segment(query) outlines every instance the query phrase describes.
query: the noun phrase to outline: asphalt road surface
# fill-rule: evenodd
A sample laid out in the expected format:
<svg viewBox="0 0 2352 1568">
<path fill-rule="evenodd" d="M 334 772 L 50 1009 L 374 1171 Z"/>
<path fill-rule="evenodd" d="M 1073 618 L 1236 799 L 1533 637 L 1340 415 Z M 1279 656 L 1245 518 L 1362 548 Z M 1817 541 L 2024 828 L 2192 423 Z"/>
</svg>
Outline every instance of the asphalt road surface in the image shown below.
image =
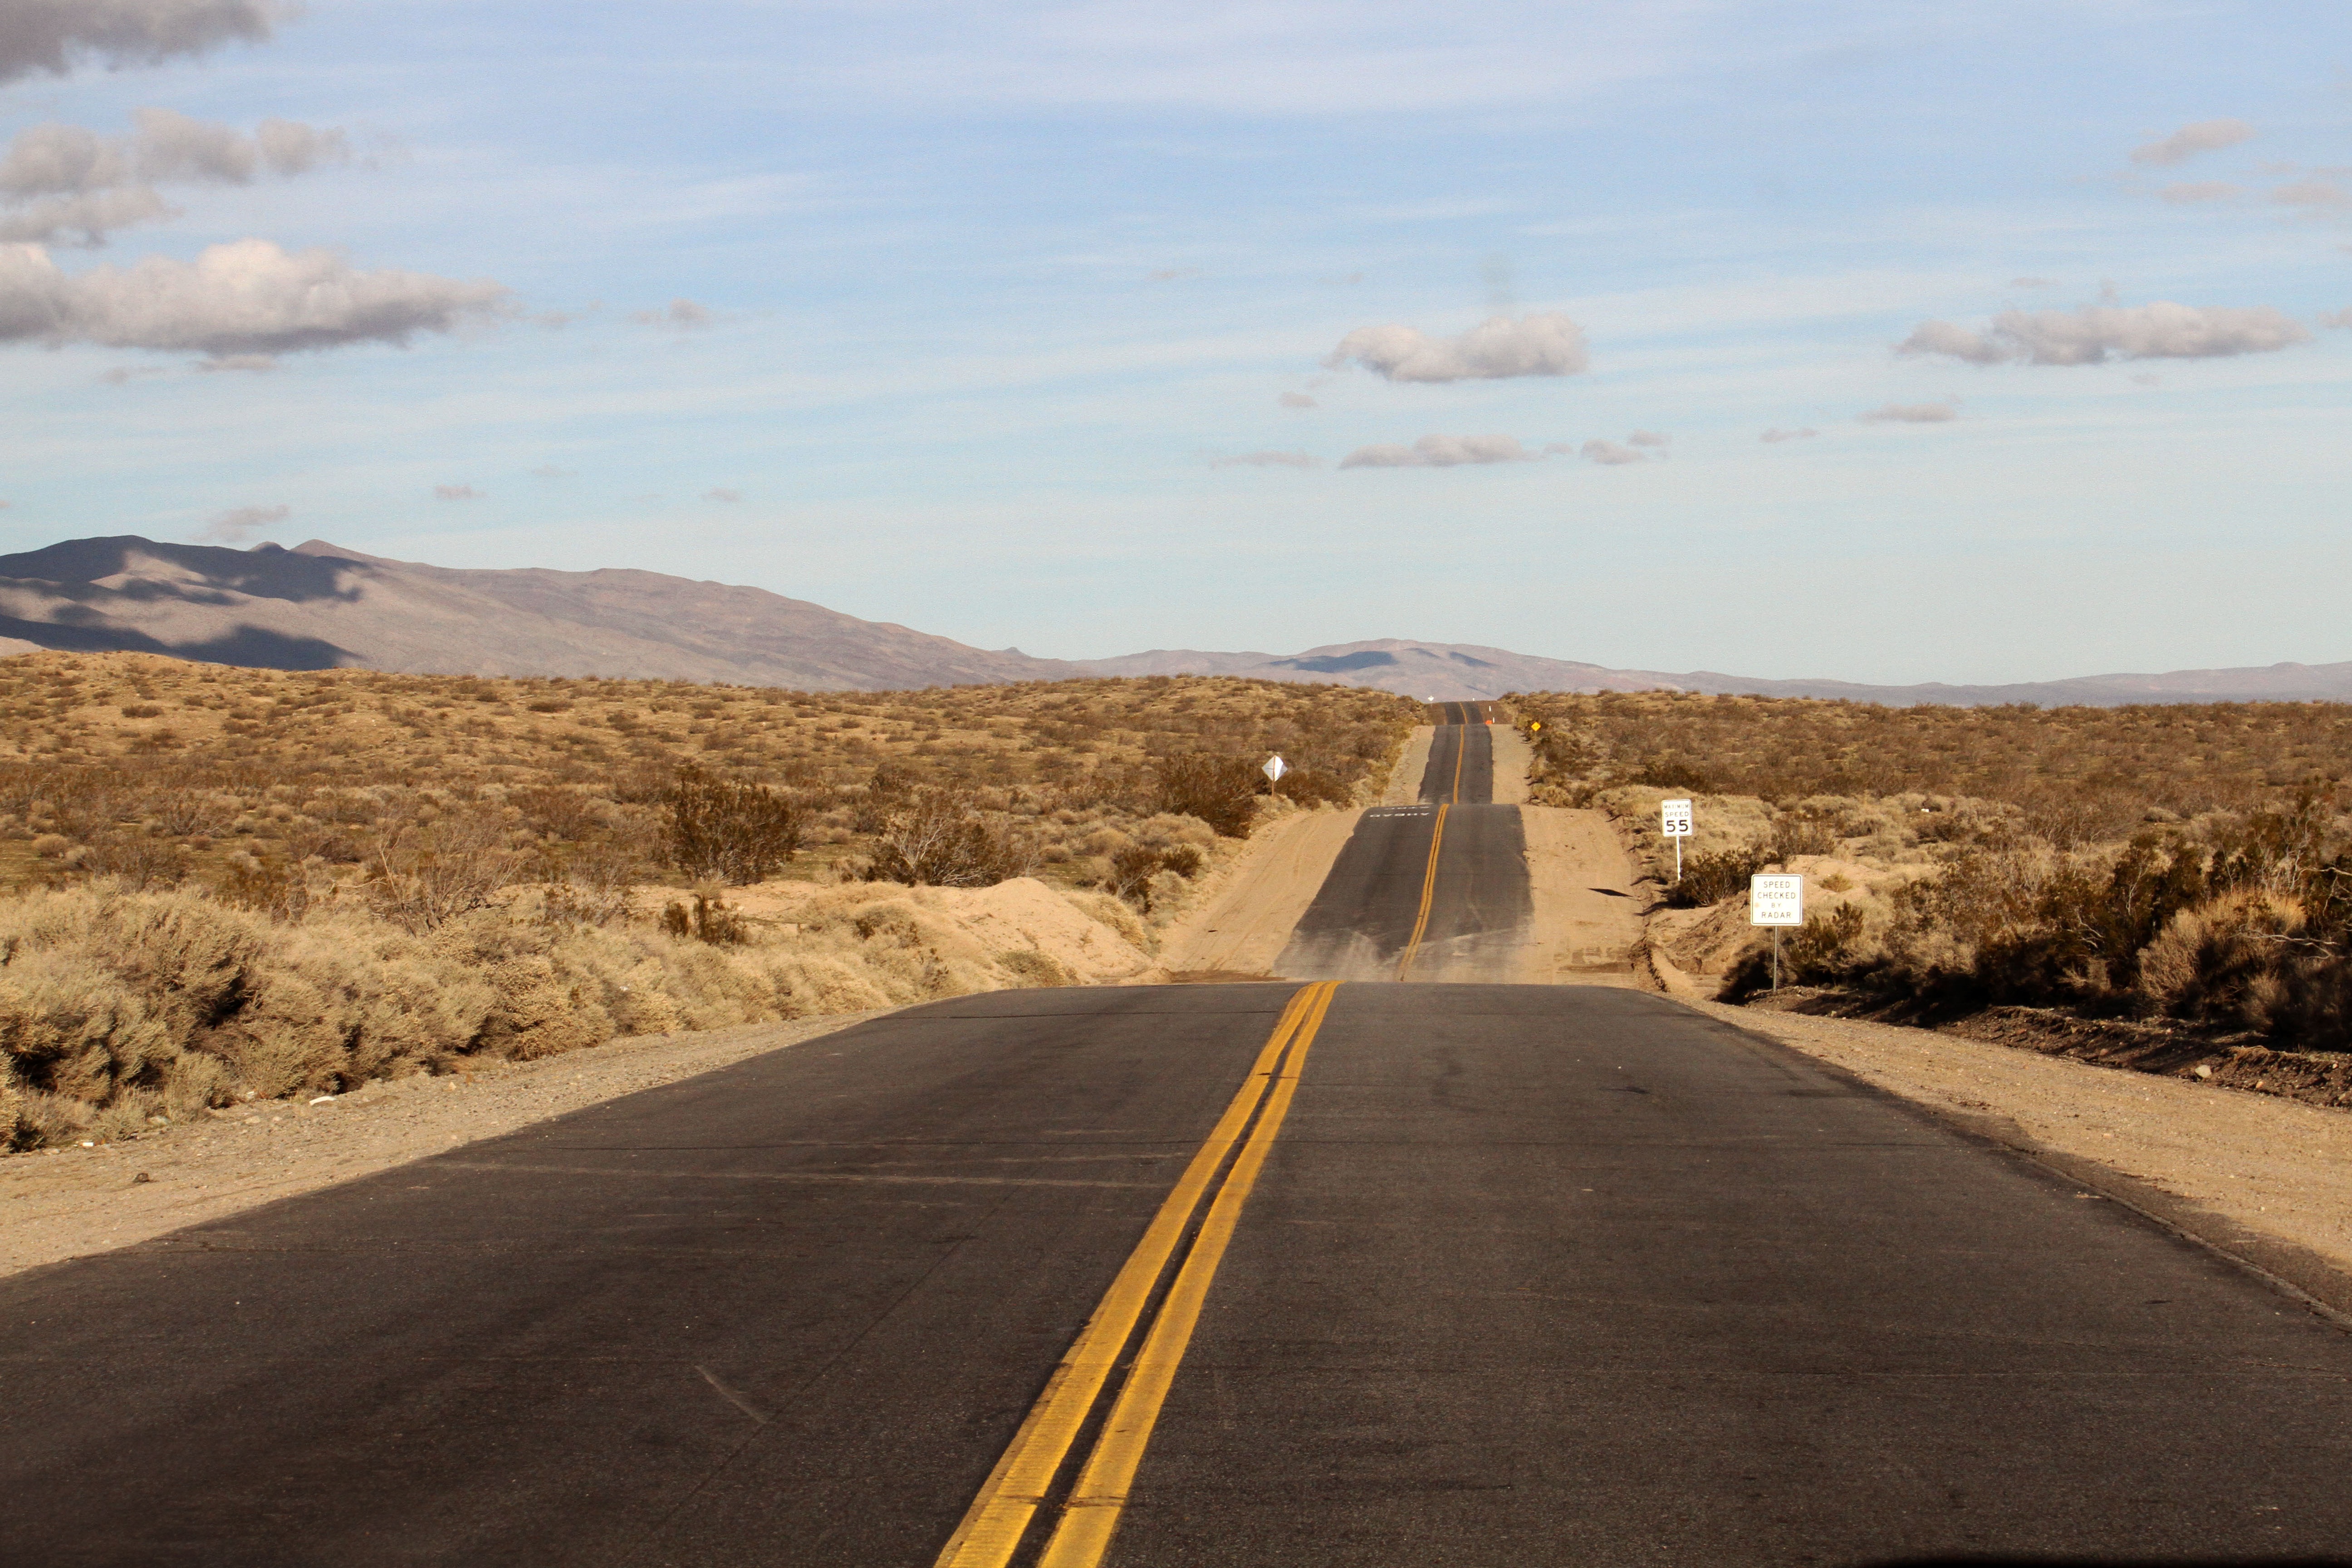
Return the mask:
<svg viewBox="0 0 2352 1568">
<path fill-rule="evenodd" d="M 1275 973 L 1302 979 L 1459 981 L 1514 981 L 1534 935 L 1523 824 L 1517 807 L 1493 805 L 1494 760 L 1491 732 L 1476 703 L 1432 704 L 1434 725 L 1418 805 L 1367 809 L 1275 963 Z"/>
<path fill-rule="evenodd" d="M 1187 1565 L 1853 1564 L 1995 1559 L 2106 1563 L 2322 1560 L 2352 1543 L 2352 1337 L 2212 1254 L 1811 1060 L 1650 996 L 1611 987 L 1264 984 L 1007 993 L 938 1004 L 219 1224 L 0 1283 L 0 1562 L 48 1564 L 929 1564 L 940 1561 Z"/>
</svg>

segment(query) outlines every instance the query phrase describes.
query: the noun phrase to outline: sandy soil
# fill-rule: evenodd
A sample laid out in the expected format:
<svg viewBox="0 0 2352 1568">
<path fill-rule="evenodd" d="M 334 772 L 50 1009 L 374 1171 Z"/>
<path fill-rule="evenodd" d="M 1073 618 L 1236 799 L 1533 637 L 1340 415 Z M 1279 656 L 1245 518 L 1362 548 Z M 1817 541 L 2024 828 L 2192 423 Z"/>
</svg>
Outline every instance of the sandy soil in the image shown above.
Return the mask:
<svg viewBox="0 0 2352 1568">
<path fill-rule="evenodd" d="M 1533 752 L 1525 735 L 1513 726 L 1498 723 L 1490 726 L 1493 761 L 1493 803 L 1503 805 L 1525 805 L 1528 798 L 1528 775 L 1533 761 Z"/>
<path fill-rule="evenodd" d="M 1254 835 L 1219 889 L 1168 929 L 1162 939 L 1160 964 L 1173 973 L 1267 974 L 1355 828 L 1360 810 L 1301 812 L 1284 818 Z"/>
<path fill-rule="evenodd" d="M 880 1016 L 865 1013 L 697 1034 L 633 1038 L 528 1063 L 488 1064 L 470 1073 L 379 1082 L 319 1105 L 295 1100 L 258 1102 L 215 1114 L 205 1121 L 94 1148 L 57 1150 L 0 1156 L 0 1275 L 121 1247 L 433 1154 L 615 1097 L 674 1081 Z"/>
<path fill-rule="evenodd" d="M 1417 802 L 1433 737 L 1433 727 L 1423 725 L 1413 728 L 1399 762 L 1391 774 L 1380 804 L 1389 805 L 1411 805 Z"/>
<path fill-rule="evenodd" d="M 1519 979 L 1528 983 L 1634 984 L 1631 954 L 1642 938 L 1643 899 L 1634 887 L 1635 872 L 1605 815 L 1597 811 L 1521 805 L 1520 815 L 1525 835 L 1534 910 L 1533 940 L 1525 951 Z"/>
<path fill-rule="evenodd" d="M 2340 1267 L 2352 1268 L 2352 1115 L 2268 1096 L 2110 1068 L 1933 1031 L 1858 1021 L 1759 1011 L 1683 998 L 1700 1011 L 1840 1066 L 1886 1089 L 1945 1112 L 2011 1121 L 2038 1144 L 2122 1172 L 2248 1228 L 2306 1248 Z"/>
</svg>

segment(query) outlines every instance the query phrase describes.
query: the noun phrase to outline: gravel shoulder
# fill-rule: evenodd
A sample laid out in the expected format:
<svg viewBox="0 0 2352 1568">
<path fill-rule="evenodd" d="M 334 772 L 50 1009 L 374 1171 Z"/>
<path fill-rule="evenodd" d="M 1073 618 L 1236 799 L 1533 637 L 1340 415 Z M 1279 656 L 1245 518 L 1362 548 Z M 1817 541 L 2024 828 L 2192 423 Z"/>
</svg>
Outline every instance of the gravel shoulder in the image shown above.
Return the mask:
<svg viewBox="0 0 2352 1568">
<path fill-rule="evenodd" d="M 1678 995 L 1698 1011 L 1839 1066 L 1872 1083 L 1964 1123 L 2007 1122 L 2042 1151 L 2116 1172 L 2189 1205 L 2162 1217 L 2255 1260 L 2326 1300 L 2326 1289 L 2297 1277 L 2291 1258 L 2218 1238 L 2193 1210 L 2294 1249 L 2305 1249 L 2339 1270 L 2352 1270 L 2352 1114 L 2191 1080 L 2126 1071 L 1927 1029 L 1744 1008 Z"/>
<path fill-rule="evenodd" d="M 763 1052 L 798 1044 L 883 1015 L 866 1012 L 693 1034 L 636 1037 L 526 1063 L 486 1063 L 473 1071 L 380 1081 L 317 1105 L 302 1100 L 258 1101 L 117 1143 L 0 1156 L 0 1276 L 117 1247 L 431 1155 L 623 1095 L 671 1083 Z"/>
</svg>

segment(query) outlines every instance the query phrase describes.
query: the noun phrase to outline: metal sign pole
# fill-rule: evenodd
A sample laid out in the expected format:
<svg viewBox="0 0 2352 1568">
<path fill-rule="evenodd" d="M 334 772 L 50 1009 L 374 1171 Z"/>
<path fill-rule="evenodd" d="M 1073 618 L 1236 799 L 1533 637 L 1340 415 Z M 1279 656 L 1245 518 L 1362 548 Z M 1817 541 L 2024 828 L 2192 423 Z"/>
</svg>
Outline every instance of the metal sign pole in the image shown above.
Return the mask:
<svg viewBox="0 0 2352 1568">
<path fill-rule="evenodd" d="M 1780 927 L 1775 926 L 1773 931 L 1771 989 L 1776 993 L 1780 986 Z"/>
</svg>

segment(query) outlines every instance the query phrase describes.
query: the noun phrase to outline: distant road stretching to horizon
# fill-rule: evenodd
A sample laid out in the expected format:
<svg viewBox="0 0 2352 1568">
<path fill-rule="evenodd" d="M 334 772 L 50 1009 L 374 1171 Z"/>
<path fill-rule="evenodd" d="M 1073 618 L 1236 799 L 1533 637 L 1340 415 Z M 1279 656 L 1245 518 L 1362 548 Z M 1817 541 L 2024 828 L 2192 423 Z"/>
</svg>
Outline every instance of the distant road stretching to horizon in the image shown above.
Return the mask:
<svg viewBox="0 0 2352 1568">
<path fill-rule="evenodd" d="M 214 1225 L 0 1281 L 0 1562 L 50 1564 L 627 1564 L 1168 1568 L 2351 1561 L 2352 1340 L 2335 1321 L 2134 1211 L 1818 1062 L 1664 999 L 1622 988 L 1449 983 L 1526 918 L 1524 858 L 1511 898 L 1516 807 L 1494 805 L 1487 728 L 1458 710 L 1438 729 L 1420 806 L 1368 814 L 1292 945 L 1351 967 L 1275 983 L 1003 992 L 939 1002 Z"/>
</svg>

